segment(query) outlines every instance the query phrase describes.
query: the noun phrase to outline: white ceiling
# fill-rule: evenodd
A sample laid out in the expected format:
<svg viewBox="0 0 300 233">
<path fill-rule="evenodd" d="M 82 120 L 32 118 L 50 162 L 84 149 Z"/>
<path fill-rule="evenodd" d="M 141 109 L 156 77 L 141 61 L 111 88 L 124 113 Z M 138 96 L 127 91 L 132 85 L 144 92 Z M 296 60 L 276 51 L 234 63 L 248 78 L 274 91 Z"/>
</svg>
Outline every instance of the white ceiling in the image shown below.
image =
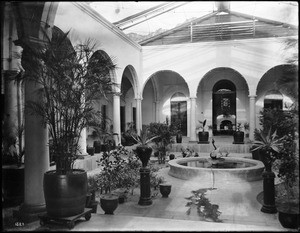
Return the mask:
<svg viewBox="0 0 300 233">
<path fill-rule="evenodd" d="M 214 1 L 194 1 L 163 14 L 131 27 L 123 31 L 126 33 L 134 32 L 142 35 L 146 35 L 159 29 L 170 29 L 180 24 L 193 18 L 197 18 L 210 13 L 216 10 L 216 5 Z M 230 10 L 255 16 L 278 21 L 298 26 L 298 1 L 232 1 L 230 4 Z M 132 1 L 124 2 L 104 1 L 102 2 L 89 2 L 90 6 L 109 21 L 113 23 L 121 20 L 129 16 L 166 2 L 146 1 Z"/>
</svg>

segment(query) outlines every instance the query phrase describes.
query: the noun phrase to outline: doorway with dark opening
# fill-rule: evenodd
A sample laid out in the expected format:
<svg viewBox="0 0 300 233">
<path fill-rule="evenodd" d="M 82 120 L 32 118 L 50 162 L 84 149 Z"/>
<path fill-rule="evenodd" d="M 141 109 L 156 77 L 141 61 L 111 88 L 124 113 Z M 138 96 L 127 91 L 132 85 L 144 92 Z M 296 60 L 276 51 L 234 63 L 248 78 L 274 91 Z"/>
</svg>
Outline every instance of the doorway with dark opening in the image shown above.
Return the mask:
<svg viewBox="0 0 300 233">
<path fill-rule="evenodd" d="M 172 96 L 171 101 L 171 123 L 173 123 L 179 121 L 181 122 L 181 129 L 180 129 L 183 136 L 187 136 L 187 102 L 185 99 L 187 98 L 181 93 L 176 93 Z"/>
<path fill-rule="evenodd" d="M 213 107 L 213 135 L 232 135 L 235 129 L 236 121 L 236 87 L 231 81 L 223 79 L 219 81 L 214 85 L 213 90 L 213 103 L 212 101 Z"/>
</svg>

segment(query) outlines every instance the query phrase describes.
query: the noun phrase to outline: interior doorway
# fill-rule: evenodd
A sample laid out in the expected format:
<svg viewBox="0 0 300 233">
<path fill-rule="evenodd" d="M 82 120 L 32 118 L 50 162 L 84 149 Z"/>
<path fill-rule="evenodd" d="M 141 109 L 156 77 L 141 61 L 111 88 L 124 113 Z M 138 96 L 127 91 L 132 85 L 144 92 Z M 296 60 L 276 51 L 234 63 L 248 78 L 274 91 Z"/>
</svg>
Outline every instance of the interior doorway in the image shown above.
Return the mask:
<svg viewBox="0 0 300 233">
<path fill-rule="evenodd" d="M 181 131 L 183 136 L 187 136 L 187 101 L 182 99 L 186 99 L 186 98 L 183 94 L 179 93 L 177 93 L 173 95 L 171 99 L 171 123 L 175 122 L 179 120 L 181 121 Z"/>
<path fill-rule="evenodd" d="M 213 119 L 212 118 L 213 126 L 213 135 L 232 135 L 236 125 L 236 87 L 231 81 L 223 79 L 219 81 L 214 85 L 213 90 Z"/>
</svg>

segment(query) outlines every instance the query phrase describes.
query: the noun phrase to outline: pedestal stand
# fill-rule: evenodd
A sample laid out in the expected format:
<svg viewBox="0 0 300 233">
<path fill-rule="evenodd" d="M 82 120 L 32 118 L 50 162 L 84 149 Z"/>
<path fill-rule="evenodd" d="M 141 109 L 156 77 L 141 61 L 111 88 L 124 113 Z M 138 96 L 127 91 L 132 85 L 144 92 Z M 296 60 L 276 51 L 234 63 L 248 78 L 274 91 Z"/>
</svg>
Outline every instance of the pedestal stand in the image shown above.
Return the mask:
<svg viewBox="0 0 300 233">
<path fill-rule="evenodd" d="M 275 204 L 275 191 L 274 180 L 275 176 L 274 172 L 266 170 L 267 171 L 264 171 L 262 175 L 263 177 L 263 206 L 261 209 L 262 212 L 267 213 L 277 213 L 277 210 Z"/>
<path fill-rule="evenodd" d="M 140 198 L 138 204 L 141 205 L 145 206 L 146 205 L 151 205 L 152 203 L 151 197 L 150 182 L 150 169 L 144 167 L 140 169 Z"/>
</svg>

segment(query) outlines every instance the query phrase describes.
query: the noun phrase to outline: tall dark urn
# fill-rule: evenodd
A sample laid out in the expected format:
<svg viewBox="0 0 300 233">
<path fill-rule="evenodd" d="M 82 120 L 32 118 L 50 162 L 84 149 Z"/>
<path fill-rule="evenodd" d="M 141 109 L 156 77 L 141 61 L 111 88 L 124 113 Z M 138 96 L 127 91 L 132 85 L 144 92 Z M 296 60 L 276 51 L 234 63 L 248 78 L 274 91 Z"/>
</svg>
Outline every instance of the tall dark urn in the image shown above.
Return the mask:
<svg viewBox="0 0 300 233">
<path fill-rule="evenodd" d="M 262 162 L 263 162 L 265 166 L 265 170 L 262 175 L 263 177 L 263 201 L 264 199 L 263 205 L 261 209 L 262 212 L 267 213 L 277 213 L 277 210 L 275 204 L 275 187 L 274 183 L 275 175 L 273 171 L 271 169 L 272 165 L 271 161 L 267 159 L 268 154 L 262 154 L 261 159 L 262 157 Z M 266 153 L 261 151 L 260 151 L 260 153 Z"/>
<path fill-rule="evenodd" d="M 136 154 L 139 158 L 141 160 L 143 168 L 144 167 L 146 167 L 148 163 L 152 152 L 152 148 L 148 146 L 142 145 L 138 145 L 140 146 L 137 146 L 135 150 Z"/>
<path fill-rule="evenodd" d="M 207 131 L 202 131 L 198 132 L 199 143 L 201 144 L 205 143 L 203 144 L 207 144 L 209 143 L 208 138 L 209 140 L 209 132 Z"/>
<path fill-rule="evenodd" d="M 43 183 L 44 193 L 46 205 L 47 215 L 55 217 L 68 217 L 77 215 L 83 213 L 86 204 L 87 188 L 87 174 L 85 170 L 79 169 L 73 169 L 72 172 L 65 174 L 60 174 L 53 170 L 44 173 L 44 179 Z"/>
</svg>

